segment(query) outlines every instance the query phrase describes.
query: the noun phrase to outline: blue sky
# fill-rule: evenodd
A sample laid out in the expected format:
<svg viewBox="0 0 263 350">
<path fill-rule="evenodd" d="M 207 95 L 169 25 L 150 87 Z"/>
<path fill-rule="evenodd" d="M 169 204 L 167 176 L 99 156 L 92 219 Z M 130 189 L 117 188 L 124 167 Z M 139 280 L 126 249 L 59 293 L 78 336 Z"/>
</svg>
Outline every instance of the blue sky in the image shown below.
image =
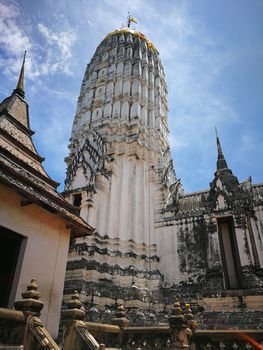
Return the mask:
<svg viewBox="0 0 263 350">
<path fill-rule="evenodd" d="M 251 174 L 254 183 L 263 182 L 263 132 L 263 0 L 194 0 L 190 1 L 112 0 L 64 0 L 14 1 L 0 0 L 0 100 L 12 93 L 16 83 L 24 50 L 29 50 L 26 66 L 26 99 L 30 106 L 31 128 L 35 131 L 34 142 L 40 154 L 46 158 L 44 165 L 51 177 L 63 184 L 65 171 L 64 157 L 68 154 L 67 145 L 76 108 L 76 102 L 86 65 L 90 60 L 97 46 L 107 33 L 121 26 L 125 21 L 129 10 L 139 21 L 136 28 L 145 34 L 158 48 L 165 72 L 168 85 L 170 141 L 177 177 L 181 179 L 186 192 L 196 191 L 208 188 L 215 170 L 216 152 L 214 126 L 217 126 L 225 156 L 231 168 L 240 181 L 245 180 Z"/>
</svg>

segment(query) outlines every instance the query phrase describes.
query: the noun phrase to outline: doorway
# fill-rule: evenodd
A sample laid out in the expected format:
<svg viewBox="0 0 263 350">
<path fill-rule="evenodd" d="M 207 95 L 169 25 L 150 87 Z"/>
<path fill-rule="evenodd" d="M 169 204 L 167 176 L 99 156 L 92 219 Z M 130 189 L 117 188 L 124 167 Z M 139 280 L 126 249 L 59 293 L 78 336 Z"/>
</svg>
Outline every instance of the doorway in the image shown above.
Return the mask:
<svg viewBox="0 0 263 350">
<path fill-rule="evenodd" d="M 224 274 L 225 279 L 225 283 L 226 289 L 236 289 L 241 288 L 241 268 L 235 231 L 233 219 L 232 217 L 223 218 L 217 219 L 218 226 L 219 230 L 219 238 L 221 255 Z"/>
<path fill-rule="evenodd" d="M 22 263 L 22 256 L 24 252 L 25 244 L 22 244 L 25 239 L 24 237 L 4 227 L 0 226 L 0 307 L 10 307 L 12 303 L 14 300 L 11 301 L 12 297 L 15 298 L 15 292 L 17 285 Z"/>
</svg>

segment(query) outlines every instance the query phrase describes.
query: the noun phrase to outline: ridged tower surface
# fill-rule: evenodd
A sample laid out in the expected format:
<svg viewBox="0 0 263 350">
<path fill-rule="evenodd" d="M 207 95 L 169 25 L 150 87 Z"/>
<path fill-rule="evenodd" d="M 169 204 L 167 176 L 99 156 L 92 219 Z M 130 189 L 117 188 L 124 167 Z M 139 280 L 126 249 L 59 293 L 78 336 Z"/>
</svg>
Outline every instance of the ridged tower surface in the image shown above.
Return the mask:
<svg viewBox="0 0 263 350">
<path fill-rule="evenodd" d="M 96 232 L 93 236 L 77 242 L 71 248 L 65 292 L 69 293 L 78 279 L 79 271 L 85 268 L 84 284 L 86 289 L 91 288 L 92 283 L 100 286 L 101 298 L 103 293 L 101 286 L 109 280 L 112 285 L 110 296 L 107 288 L 107 297 L 114 299 L 114 290 L 129 288 L 132 284 L 157 290 L 162 277 L 158 269 L 154 222 L 158 219 L 159 212 L 167 198 L 169 190 L 176 180 L 169 148 L 167 118 L 168 109 L 167 100 L 167 90 L 164 73 L 157 49 L 142 33 L 126 28 L 122 28 L 111 33 L 100 43 L 86 70 L 82 83 L 69 146 L 70 153 L 66 160 L 68 168 L 65 184 L 65 196 L 73 203 L 81 206 L 81 215 L 88 223 L 96 228 Z"/>
</svg>

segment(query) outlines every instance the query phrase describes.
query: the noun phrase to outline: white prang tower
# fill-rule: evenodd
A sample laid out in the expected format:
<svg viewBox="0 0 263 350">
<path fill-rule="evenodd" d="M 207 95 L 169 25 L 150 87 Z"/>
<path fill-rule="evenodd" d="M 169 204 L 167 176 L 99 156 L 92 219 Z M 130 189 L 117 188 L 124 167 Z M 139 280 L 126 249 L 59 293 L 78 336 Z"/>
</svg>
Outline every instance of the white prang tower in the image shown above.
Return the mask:
<svg viewBox="0 0 263 350">
<path fill-rule="evenodd" d="M 81 217 L 95 228 L 95 234 L 73 244 L 70 253 L 64 294 L 71 294 L 77 287 L 83 291 L 82 300 L 88 303 L 96 290 L 95 297 L 97 306 L 105 304 L 105 297 L 109 305 L 119 298 L 128 306 L 138 306 L 145 307 L 149 300 L 142 291 L 151 291 L 151 295 L 158 292 L 163 277 L 158 268 L 159 257 L 157 255 L 154 223 L 157 219 L 164 203 L 169 203 L 170 197 L 174 199 L 180 185 L 176 179 L 169 147 L 167 117 L 168 110 L 167 99 L 167 90 L 164 73 L 157 49 L 142 33 L 128 27 L 110 32 L 99 45 L 86 70 L 82 84 L 70 141 L 70 155 L 65 159 L 68 167 L 65 185 L 65 195 L 74 204 L 81 207 Z"/>
</svg>

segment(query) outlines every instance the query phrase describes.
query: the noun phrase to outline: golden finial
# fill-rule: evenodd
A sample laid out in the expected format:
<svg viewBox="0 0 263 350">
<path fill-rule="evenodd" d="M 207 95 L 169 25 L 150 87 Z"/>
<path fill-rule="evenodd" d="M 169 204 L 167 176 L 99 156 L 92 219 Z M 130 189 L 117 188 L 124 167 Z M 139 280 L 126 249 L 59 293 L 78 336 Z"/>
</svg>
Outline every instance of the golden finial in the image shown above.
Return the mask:
<svg viewBox="0 0 263 350">
<path fill-rule="evenodd" d="M 127 21 L 127 27 L 130 28 L 131 22 L 136 23 L 138 22 L 136 18 L 135 17 L 131 17 L 130 12 L 128 12 Z"/>
</svg>

